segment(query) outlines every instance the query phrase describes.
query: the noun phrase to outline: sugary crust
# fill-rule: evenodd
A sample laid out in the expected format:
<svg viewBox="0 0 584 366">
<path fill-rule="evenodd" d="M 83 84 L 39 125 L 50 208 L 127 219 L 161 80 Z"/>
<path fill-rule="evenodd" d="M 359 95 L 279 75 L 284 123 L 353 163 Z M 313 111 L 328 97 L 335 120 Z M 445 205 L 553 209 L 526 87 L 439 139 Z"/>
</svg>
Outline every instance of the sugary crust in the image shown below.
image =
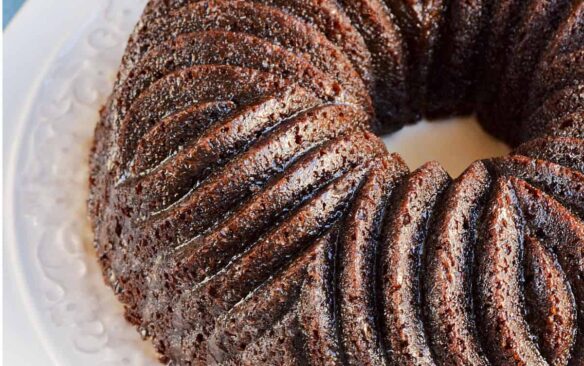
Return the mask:
<svg viewBox="0 0 584 366">
<path fill-rule="evenodd" d="M 515 143 L 521 139 L 518 135 L 521 119 L 524 113 L 523 108 L 526 104 L 522 102 L 528 98 L 529 90 L 537 64 L 543 52 L 552 33 L 565 18 L 567 13 L 570 9 L 571 0 L 537 0 L 531 2 L 527 7 L 518 26 L 518 31 L 512 36 L 509 52 L 512 56 L 509 60 L 502 77 L 504 81 L 495 101 L 496 107 L 496 119 L 498 124 L 506 127 L 506 140 Z"/>
<path fill-rule="evenodd" d="M 515 177 L 531 184 L 546 192 L 584 219 L 584 175 L 576 171 L 548 161 L 535 159 L 519 155 L 513 155 L 513 156 L 491 159 L 485 162 L 493 172 L 496 175 L 511 177 Z"/>
<path fill-rule="evenodd" d="M 339 78 L 328 70 L 320 70 L 312 64 L 309 56 L 297 51 L 293 52 L 260 38 L 248 34 L 216 30 L 193 32 L 181 35 L 173 41 L 153 48 L 139 61 L 128 75 L 122 89 L 127 95 L 136 95 L 147 86 L 151 84 L 151 80 L 175 71 L 196 65 L 215 64 L 239 66 L 259 70 L 290 79 L 317 93 L 324 98 L 341 102 L 351 102 L 357 105 L 366 106 L 370 104 L 369 95 L 363 85 L 359 83 L 359 78 L 354 75 L 356 82 L 338 82 Z"/>
<path fill-rule="evenodd" d="M 428 238 L 422 277 L 425 318 L 428 337 L 434 350 L 436 359 L 439 364 L 466 365 L 489 365 L 485 356 L 481 346 L 474 313 L 472 297 L 473 279 L 476 272 L 473 265 L 477 250 L 477 228 L 491 185 L 492 178 L 483 163 L 475 162 L 451 185 L 437 209 L 437 218 L 433 224 Z"/>
<path fill-rule="evenodd" d="M 545 100 L 546 96 L 550 95 L 555 91 L 576 85 L 580 83 L 584 82 L 584 48 L 575 51 L 554 57 L 551 61 L 540 64 L 539 70 L 537 70 L 529 89 L 529 99 L 526 109 L 529 113 L 530 107 L 535 106 Z"/>
<path fill-rule="evenodd" d="M 551 197 L 525 182 L 514 178 L 512 183 L 517 195 L 522 210 L 527 220 L 528 227 L 532 234 L 545 245 L 551 251 L 557 254 L 557 258 L 565 273 L 574 296 L 577 312 L 578 328 L 573 352 L 570 358 L 570 365 L 581 365 L 584 361 L 584 355 L 582 351 L 584 347 L 584 306 L 584 259 L 584 223 Z"/>
<path fill-rule="evenodd" d="M 362 76 L 371 74 L 371 57 L 361 35 L 353 26 L 348 18 L 335 0 L 251 0 L 250 2 L 269 6 L 280 9 L 287 13 L 302 19 L 307 23 L 313 26 L 344 52 Z M 152 0 L 147 5 L 141 20 L 138 24 L 134 33 L 138 37 L 139 29 L 147 27 L 150 20 L 156 17 L 167 16 L 172 11 L 189 5 L 198 2 L 198 0 Z M 364 77 L 365 80 L 371 80 L 370 77 Z"/>
<path fill-rule="evenodd" d="M 569 14 L 558 28 L 553 37 L 542 58 L 542 62 L 548 62 L 553 59 L 576 51 L 582 48 L 582 42 L 584 42 L 584 3 L 580 1 L 574 1 Z"/>
<path fill-rule="evenodd" d="M 549 250 L 537 239 L 528 235 L 525 239 L 525 256 L 526 268 L 525 273 L 526 305 L 527 311 L 526 318 L 537 339 L 540 350 L 550 365 L 565 365 L 570 357 L 576 333 L 576 306 L 573 293 L 562 269 L 553 253 Z"/>
<path fill-rule="evenodd" d="M 359 78 L 355 78 L 355 71 L 351 62 L 342 50 L 329 41 L 323 34 L 304 22 L 299 18 L 286 13 L 275 7 L 247 2 L 221 1 L 200 1 L 182 7 L 173 11 L 167 16 L 154 17 L 148 21 L 148 26 L 138 27 L 130 40 L 122 62 L 122 70 L 130 70 L 143 56 L 150 48 L 166 43 L 182 34 L 208 30 L 221 30 L 248 34 L 261 38 L 292 51 L 296 51 L 307 55 L 318 68 L 346 82 L 359 83 Z M 367 85 L 370 83 L 369 75 L 360 75 Z"/>
<path fill-rule="evenodd" d="M 343 364 L 344 358 L 338 338 L 338 321 L 336 317 L 334 284 L 335 284 L 335 259 L 338 248 L 338 238 L 339 226 L 332 229 L 330 234 L 323 236 L 322 240 L 326 241 L 325 247 L 309 266 L 298 304 L 298 317 L 302 334 L 305 341 L 306 358 L 311 364 L 315 364 L 331 366 Z"/>
<path fill-rule="evenodd" d="M 549 121 L 548 123 L 541 126 L 531 125 L 526 126 L 525 131 L 525 140 L 527 141 L 534 138 L 552 136 L 563 137 L 570 137 L 584 139 L 584 113 L 580 110 L 575 110 L 577 111 L 563 113 Z"/>
<path fill-rule="evenodd" d="M 519 146 L 519 147 L 513 151 L 517 154 L 531 157 L 536 159 L 549 161 L 578 171 L 584 174 L 584 140 L 578 138 L 562 137 L 548 137 L 535 139 Z"/>
<path fill-rule="evenodd" d="M 431 65 L 428 83 L 426 113 L 429 118 L 441 118 L 470 113 L 474 108 L 478 75 L 478 66 L 484 54 L 486 26 L 490 10 L 490 2 L 486 0 L 474 0 L 470 1 L 452 1 L 447 7 L 442 33 L 437 42 L 435 57 Z"/>
<path fill-rule="evenodd" d="M 531 112 L 528 117 L 523 120 L 524 131 L 537 130 L 545 129 L 549 131 L 562 126 L 564 122 L 561 122 L 566 116 L 574 114 L 581 116 L 584 114 L 584 83 L 575 83 L 577 84 L 567 86 L 554 92 L 545 99 L 538 108 Z M 582 134 L 581 117 L 576 117 L 569 127 L 571 129 L 576 128 L 577 132 Z M 528 137 L 534 137 L 533 135 Z"/>
<path fill-rule="evenodd" d="M 129 162 L 132 157 L 139 139 L 164 118 L 164 117 L 204 101 L 216 99 L 233 101 L 240 105 L 246 105 L 291 83 L 279 76 L 251 69 L 227 65 L 198 65 L 171 73 L 151 85 L 145 93 L 141 93 L 132 103 L 117 128 L 114 124 L 114 131 L 118 129 L 115 137 L 120 148 L 120 170 L 126 169 Z"/>
<path fill-rule="evenodd" d="M 511 41 L 520 21 L 523 10 L 530 2 L 519 0 L 493 0 L 490 5 L 489 24 L 486 29 L 485 50 L 479 66 L 479 85 L 477 91 L 477 99 L 476 110 L 479 121 L 485 130 L 497 137 L 504 139 L 506 135 L 505 126 L 496 119 L 496 99 L 502 84 L 502 75 L 510 57 L 510 49 Z"/>
<path fill-rule="evenodd" d="M 151 338 L 163 361 L 176 365 L 584 365 L 584 256 L 584 99 L 581 69 L 584 34 L 584 7 L 581 1 L 561 0 L 432 1 L 362 0 L 151 0 L 131 37 L 113 92 L 100 114 L 90 159 L 90 212 L 96 249 L 105 279 L 126 307 L 126 316 L 145 337 Z M 389 154 L 374 132 L 394 130 L 422 115 L 429 117 L 472 112 L 477 110 L 481 125 L 517 148 L 508 156 L 475 162 L 454 182 L 437 163 L 428 163 L 411 173 L 398 154 Z"/>
<path fill-rule="evenodd" d="M 450 177 L 436 162 L 430 162 L 412 172 L 402 185 L 396 196 L 397 200 L 392 205 L 386 226 L 387 230 L 383 235 L 383 243 L 380 255 L 381 305 L 383 312 L 382 321 L 386 343 L 389 347 L 389 359 L 394 364 L 435 365 L 422 319 L 421 286 L 420 282 L 422 263 L 422 259 L 425 254 L 425 243 L 429 225 L 434 215 L 437 201 L 450 182 Z"/>
<path fill-rule="evenodd" d="M 250 145 L 266 140 L 261 138 L 267 131 L 274 130 L 285 134 L 280 137 L 284 139 L 296 133 L 292 129 L 295 120 L 298 124 L 311 118 L 318 118 L 320 114 L 330 110 L 333 114 L 346 111 L 349 116 L 355 116 L 355 122 L 340 117 L 338 122 L 345 122 L 342 128 L 351 127 L 351 124 L 360 120 L 364 123 L 366 117 L 357 110 L 348 106 L 320 105 L 318 100 L 309 94 L 300 93 L 296 94 L 294 89 L 285 91 L 275 98 L 249 107 L 222 122 L 212 126 L 194 141 L 167 158 L 156 168 L 135 178 L 130 184 L 140 184 L 141 193 L 138 204 L 144 217 L 155 215 L 184 197 L 195 186 L 201 185 L 210 174 L 211 169 L 226 169 L 225 162 L 246 151 L 250 160 L 255 152 L 256 160 L 261 158 L 260 151 L 248 151 Z M 166 181 L 164 187 L 159 184 L 160 180 Z M 305 137 L 301 134 L 295 134 L 300 138 Z M 324 135 L 327 131 L 317 131 Z M 302 131 L 306 134 L 313 131 Z M 311 147 L 305 145 L 304 150 Z M 297 145 L 297 150 L 303 149 Z M 275 170 L 278 164 L 273 164 Z M 330 120 L 329 125 L 335 122 Z M 292 150 L 287 154 L 293 154 Z M 306 144 L 311 140 L 307 139 Z"/>
<path fill-rule="evenodd" d="M 517 204 L 517 199 L 509 183 L 503 178 L 499 178 L 495 184 L 493 193 L 488 203 L 484 223 L 479 235 L 479 249 L 477 253 L 477 310 L 480 327 L 485 331 L 482 337 L 484 347 L 490 362 L 495 365 L 519 364 L 524 365 L 539 365 L 543 366 L 547 364 L 530 335 L 529 328 L 522 315 L 524 305 L 523 292 L 520 286 L 524 222 Z"/>
<path fill-rule="evenodd" d="M 187 336 L 201 332 L 205 335 L 213 326 L 215 318 L 236 304 L 252 290 L 270 277 L 279 266 L 289 258 L 294 258 L 295 254 L 299 253 L 328 226 L 334 223 L 336 216 L 347 207 L 352 196 L 359 186 L 366 173 L 365 169 L 358 169 L 343 176 L 331 184 L 331 186 L 306 204 L 285 222 L 267 235 L 246 252 L 228 265 L 225 269 L 211 279 L 202 283 L 195 291 L 186 293 L 182 295 L 178 306 L 188 309 L 198 309 L 196 313 L 189 311 L 185 320 L 190 324 L 194 324 L 189 330 Z M 197 359 L 203 357 L 206 353 L 206 345 L 204 341 L 191 345 L 187 343 L 187 349 L 181 349 L 177 356 L 193 354 Z"/>
<path fill-rule="evenodd" d="M 428 100 L 429 73 L 435 57 L 437 44 L 441 35 L 440 31 L 445 22 L 447 2 L 442 0 L 427 1 L 423 0 L 406 1 L 396 0 L 384 0 L 390 9 L 402 35 L 407 52 L 408 83 L 409 81 L 408 91 L 415 110 L 420 110 L 425 114 L 427 110 Z"/>
<path fill-rule="evenodd" d="M 375 295 L 377 285 L 375 281 L 377 268 L 375 259 L 382 241 L 378 239 L 382 231 L 382 225 L 386 210 L 387 203 L 396 186 L 408 171 L 400 157 L 395 157 L 391 161 L 378 165 L 373 171 L 357 195 L 344 223 L 339 246 L 337 292 L 339 327 L 339 335 L 347 364 L 378 365 L 388 362 L 381 341 L 382 335 L 378 326 L 379 318 L 378 300 Z"/>
<path fill-rule="evenodd" d="M 408 69 L 407 55 L 408 49 L 396 23 L 389 10 L 382 0 L 341 0 L 340 2 L 355 26 L 363 36 L 372 58 L 373 81 L 374 85 L 373 97 L 375 101 L 377 118 L 380 119 L 382 129 L 388 133 L 400 128 L 405 124 L 413 122 L 418 117 L 412 104 L 412 99 L 408 97 L 409 79 L 412 71 Z"/>
</svg>

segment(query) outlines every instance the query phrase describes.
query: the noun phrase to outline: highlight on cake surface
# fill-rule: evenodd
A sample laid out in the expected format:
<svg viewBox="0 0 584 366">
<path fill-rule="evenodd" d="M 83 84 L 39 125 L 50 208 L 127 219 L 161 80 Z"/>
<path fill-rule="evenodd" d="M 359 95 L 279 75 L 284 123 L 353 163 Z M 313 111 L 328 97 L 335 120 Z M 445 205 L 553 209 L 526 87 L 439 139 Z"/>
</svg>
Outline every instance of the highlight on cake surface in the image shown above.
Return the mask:
<svg viewBox="0 0 584 366">
<path fill-rule="evenodd" d="M 150 0 L 129 40 L 112 93 L 100 116 L 90 160 L 90 211 L 97 255 L 106 281 L 125 306 L 127 319 L 152 341 L 165 363 L 188 365 L 584 365 L 584 2 L 577 0 L 450 0 L 428 1 L 382 0 Z M 424 117 L 431 119 L 476 113 L 482 127 L 514 148 L 510 155 L 475 161 L 458 177 L 452 177 L 435 161 L 410 171 L 397 152 L 388 152 L 379 137 Z"/>
</svg>

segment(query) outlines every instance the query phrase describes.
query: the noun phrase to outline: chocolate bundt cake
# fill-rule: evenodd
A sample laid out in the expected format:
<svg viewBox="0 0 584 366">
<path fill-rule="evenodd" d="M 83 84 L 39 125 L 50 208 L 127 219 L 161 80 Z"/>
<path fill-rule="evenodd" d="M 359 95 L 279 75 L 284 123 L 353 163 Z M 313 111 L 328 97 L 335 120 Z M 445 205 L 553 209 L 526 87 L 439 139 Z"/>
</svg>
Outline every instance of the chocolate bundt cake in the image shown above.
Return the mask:
<svg viewBox="0 0 584 366">
<path fill-rule="evenodd" d="M 580 0 L 452 0 L 426 1 L 382 0 L 150 0 L 128 43 L 111 96 L 101 113 L 90 158 L 90 212 L 97 254 L 106 280 L 125 307 L 128 320 L 153 342 L 164 363 L 190 365 L 584 365 L 584 2 Z M 391 132 L 415 120 L 475 113 L 484 128 L 513 147 L 511 155 L 476 161 L 454 180 L 436 161 L 410 172 L 399 155 L 388 153 L 377 134 Z"/>
</svg>

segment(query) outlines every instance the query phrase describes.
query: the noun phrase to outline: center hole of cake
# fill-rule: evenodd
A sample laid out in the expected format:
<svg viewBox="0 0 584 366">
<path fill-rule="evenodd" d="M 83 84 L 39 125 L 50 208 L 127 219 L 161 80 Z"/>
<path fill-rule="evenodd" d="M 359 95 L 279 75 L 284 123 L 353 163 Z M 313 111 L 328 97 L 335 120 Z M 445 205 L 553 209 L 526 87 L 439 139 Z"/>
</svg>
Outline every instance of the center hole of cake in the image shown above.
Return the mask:
<svg viewBox="0 0 584 366">
<path fill-rule="evenodd" d="M 438 161 L 449 173 L 453 177 L 457 177 L 473 162 L 481 159 L 509 154 L 510 150 L 509 146 L 485 132 L 474 117 L 465 117 L 440 120 L 434 120 L 430 122 L 423 120 L 413 125 L 409 125 L 398 131 L 383 138 L 389 152 L 397 152 L 402 156 L 412 171 L 427 161 Z"/>
</svg>

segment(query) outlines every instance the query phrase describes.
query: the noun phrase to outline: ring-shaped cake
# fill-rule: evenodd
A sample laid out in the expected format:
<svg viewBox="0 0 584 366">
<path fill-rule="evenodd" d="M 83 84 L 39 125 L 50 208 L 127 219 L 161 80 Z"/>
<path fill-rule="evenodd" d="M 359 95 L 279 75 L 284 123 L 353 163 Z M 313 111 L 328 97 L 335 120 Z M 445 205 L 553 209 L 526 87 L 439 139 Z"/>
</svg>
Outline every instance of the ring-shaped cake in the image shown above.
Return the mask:
<svg viewBox="0 0 584 366">
<path fill-rule="evenodd" d="M 130 39 L 111 96 L 101 113 L 92 150 L 89 209 L 95 236 L 95 247 L 106 280 L 126 307 L 127 318 L 152 340 L 163 361 L 183 365 L 584 365 L 584 2 L 580 0 L 208 0 L 150 0 Z M 378 135 L 392 132 L 422 117 L 435 118 L 475 113 L 484 128 L 514 148 L 510 155 L 477 161 L 455 180 L 435 161 L 410 172 L 398 154 L 389 154 Z"/>
</svg>

